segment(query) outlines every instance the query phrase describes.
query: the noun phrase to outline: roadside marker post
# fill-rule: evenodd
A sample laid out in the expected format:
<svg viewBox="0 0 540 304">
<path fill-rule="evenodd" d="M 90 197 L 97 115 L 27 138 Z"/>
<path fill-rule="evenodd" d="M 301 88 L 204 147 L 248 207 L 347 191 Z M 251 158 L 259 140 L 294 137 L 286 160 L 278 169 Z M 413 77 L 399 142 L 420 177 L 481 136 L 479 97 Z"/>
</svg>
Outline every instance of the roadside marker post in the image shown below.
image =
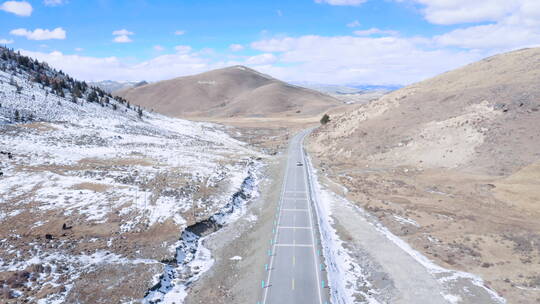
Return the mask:
<svg viewBox="0 0 540 304">
<path fill-rule="evenodd" d="M 325 282 L 323 279 L 322 284 L 322 288 L 325 288 Z"/>
<path fill-rule="evenodd" d="M 268 271 L 268 264 L 265 264 L 265 271 Z"/>
<path fill-rule="evenodd" d="M 265 287 L 265 282 L 266 281 L 262 280 L 262 284 L 261 285 L 264 290 Z"/>
</svg>

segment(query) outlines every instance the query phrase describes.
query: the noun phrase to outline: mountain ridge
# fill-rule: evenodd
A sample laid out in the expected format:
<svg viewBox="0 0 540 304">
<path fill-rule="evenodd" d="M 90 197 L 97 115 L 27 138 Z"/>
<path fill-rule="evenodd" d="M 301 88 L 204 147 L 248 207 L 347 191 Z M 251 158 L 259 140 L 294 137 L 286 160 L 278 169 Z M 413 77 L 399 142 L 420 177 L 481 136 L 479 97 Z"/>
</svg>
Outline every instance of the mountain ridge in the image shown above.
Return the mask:
<svg viewBox="0 0 540 304">
<path fill-rule="evenodd" d="M 153 109 L 158 112 L 173 116 L 218 117 L 253 117 L 273 115 L 313 115 L 321 113 L 330 108 L 342 104 L 338 100 L 319 92 L 281 81 L 265 74 L 244 66 L 237 65 L 188 76 L 184 76 L 119 91 L 115 93 L 135 104 Z"/>
</svg>

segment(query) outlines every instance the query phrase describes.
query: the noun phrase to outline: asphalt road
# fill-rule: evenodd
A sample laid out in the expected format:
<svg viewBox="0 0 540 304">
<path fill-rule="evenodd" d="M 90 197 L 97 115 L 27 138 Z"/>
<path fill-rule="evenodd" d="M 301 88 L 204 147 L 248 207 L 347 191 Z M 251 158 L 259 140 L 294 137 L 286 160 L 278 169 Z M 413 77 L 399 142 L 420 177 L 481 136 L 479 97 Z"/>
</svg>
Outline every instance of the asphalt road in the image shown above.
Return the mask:
<svg viewBox="0 0 540 304">
<path fill-rule="evenodd" d="M 302 303 L 317 303 L 322 304 L 327 303 L 328 295 L 322 256 L 320 256 L 319 235 L 309 194 L 302 143 L 304 138 L 309 131 L 303 131 L 292 138 L 289 144 L 287 163 L 280 201 L 274 221 L 273 237 L 269 246 L 269 262 L 267 266 L 267 279 L 264 283 L 264 290 L 263 303 L 273 304 Z"/>
</svg>

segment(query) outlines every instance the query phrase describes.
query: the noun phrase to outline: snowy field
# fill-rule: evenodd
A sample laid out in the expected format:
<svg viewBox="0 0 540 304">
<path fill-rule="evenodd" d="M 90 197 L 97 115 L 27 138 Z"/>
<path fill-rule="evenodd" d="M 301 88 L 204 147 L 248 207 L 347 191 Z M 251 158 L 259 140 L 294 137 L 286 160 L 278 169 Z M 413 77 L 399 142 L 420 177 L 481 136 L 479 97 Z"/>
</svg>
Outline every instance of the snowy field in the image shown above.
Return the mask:
<svg viewBox="0 0 540 304">
<path fill-rule="evenodd" d="M 0 219 L 0 292 L 13 303 L 24 300 L 41 303 L 88 302 L 97 303 L 130 302 L 142 299 L 158 280 L 165 268 L 173 264 L 180 235 L 185 228 L 222 212 L 233 199 L 252 170 L 258 167 L 260 154 L 227 135 L 221 126 L 175 119 L 144 111 L 141 118 L 137 112 L 114 100 L 104 104 L 59 97 L 21 74 L 16 76 L 0 71 Z"/>
</svg>

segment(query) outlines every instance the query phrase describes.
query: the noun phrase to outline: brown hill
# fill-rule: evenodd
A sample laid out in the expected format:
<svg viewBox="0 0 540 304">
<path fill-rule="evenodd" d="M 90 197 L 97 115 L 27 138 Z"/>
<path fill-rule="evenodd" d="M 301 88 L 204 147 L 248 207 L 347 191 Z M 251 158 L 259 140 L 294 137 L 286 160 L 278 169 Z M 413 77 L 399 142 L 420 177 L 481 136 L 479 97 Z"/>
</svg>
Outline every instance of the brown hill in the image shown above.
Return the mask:
<svg viewBox="0 0 540 304">
<path fill-rule="evenodd" d="M 291 85 L 243 66 L 233 66 L 196 75 L 176 78 L 116 92 L 116 94 L 125 98 L 132 103 L 148 108 L 167 115 L 189 117 L 249 117 L 295 115 L 315 115 L 341 103 L 336 99 L 313 90 Z"/>
<path fill-rule="evenodd" d="M 494 174 L 508 174 L 538 159 L 540 155 L 540 85 L 540 48 L 517 51 L 488 58 L 481 61 L 390 93 L 377 101 L 334 119 L 317 137 L 322 153 L 340 154 L 342 159 L 370 159 L 390 165 L 404 164 L 423 167 L 472 168 L 482 172 Z"/>
<path fill-rule="evenodd" d="M 497 55 L 391 93 L 376 101 L 348 113 L 331 118 L 331 122 L 317 130 L 310 139 L 309 149 L 332 179 L 349 188 L 349 198 L 374 213 L 397 234 L 408 240 L 416 248 L 445 266 L 480 274 L 512 303 L 529 303 L 527 299 L 540 299 L 540 246 L 523 244 L 540 244 L 540 193 L 540 70 L 540 47 Z M 419 223 L 420 229 L 397 223 L 394 216 L 408 217 Z"/>
</svg>

